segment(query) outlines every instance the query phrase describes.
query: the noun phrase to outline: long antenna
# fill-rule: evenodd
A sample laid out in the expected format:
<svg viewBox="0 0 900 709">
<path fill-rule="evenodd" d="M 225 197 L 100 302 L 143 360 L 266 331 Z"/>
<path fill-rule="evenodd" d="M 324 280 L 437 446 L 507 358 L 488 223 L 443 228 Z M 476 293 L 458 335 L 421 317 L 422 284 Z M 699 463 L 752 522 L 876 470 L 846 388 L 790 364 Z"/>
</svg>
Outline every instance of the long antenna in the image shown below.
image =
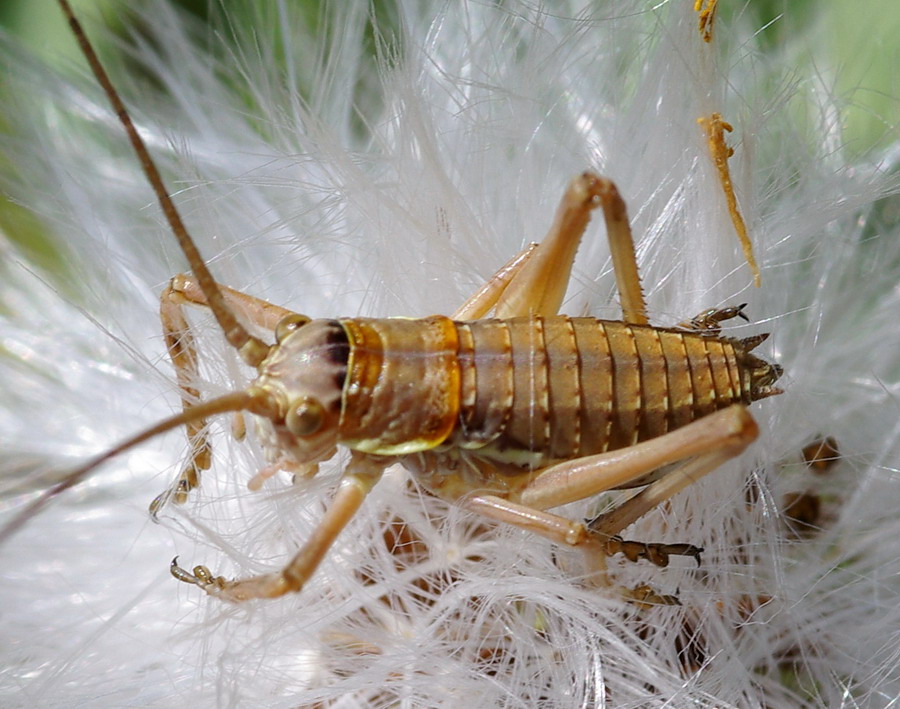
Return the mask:
<svg viewBox="0 0 900 709">
<path fill-rule="evenodd" d="M 247 391 L 233 392 L 196 405 L 189 409 L 162 421 L 124 441 L 78 467 L 19 511 L 0 531 L 0 546 L 4 543 L 35 514 L 50 502 L 54 497 L 82 481 L 97 467 L 114 456 L 155 436 L 192 421 L 216 414 L 232 411 L 250 410 L 255 413 L 270 414 L 272 406 L 271 398 L 265 391 L 258 389 L 251 389 Z"/>
<path fill-rule="evenodd" d="M 169 194 L 144 142 L 137 131 L 119 95 L 114 87 L 67 0 L 58 0 L 61 8 L 92 70 L 107 96 L 114 111 L 124 127 L 143 169 L 170 226 L 211 309 L 229 344 L 237 350 L 244 361 L 251 366 L 257 367 L 268 354 L 269 346 L 261 340 L 251 335 L 237 320 L 227 305 L 217 284 L 205 264 L 176 207 Z"/>
</svg>

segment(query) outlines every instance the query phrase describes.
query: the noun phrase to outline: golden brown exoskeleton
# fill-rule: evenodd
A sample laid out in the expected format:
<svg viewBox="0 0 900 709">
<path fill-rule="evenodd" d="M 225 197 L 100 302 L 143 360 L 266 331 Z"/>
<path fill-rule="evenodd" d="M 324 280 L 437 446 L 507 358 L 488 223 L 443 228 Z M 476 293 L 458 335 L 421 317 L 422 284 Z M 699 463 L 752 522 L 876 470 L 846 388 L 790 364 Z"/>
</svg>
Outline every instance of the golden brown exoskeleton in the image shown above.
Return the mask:
<svg viewBox="0 0 900 709">
<path fill-rule="evenodd" d="M 334 422 L 331 443 L 374 455 L 395 456 L 424 453 L 416 468 L 429 474 L 428 487 L 446 497 L 458 497 L 484 485 L 494 475 L 488 487 L 513 490 L 522 486 L 528 472 L 572 459 L 624 448 L 662 435 L 729 405 L 750 402 L 771 394 L 772 368 L 746 351 L 760 340 L 741 341 L 695 332 L 557 315 L 459 322 L 440 316 L 422 319 L 351 319 L 313 322 L 303 327 L 311 334 L 287 352 L 278 352 L 285 373 L 293 371 L 301 355 L 312 351 L 324 355 L 311 365 L 310 382 L 325 380 L 334 385 L 325 407 Z M 283 391 L 286 399 L 310 394 L 310 384 L 303 382 L 294 392 Z M 272 368 L 263 364 L 266 378 Z"/>
<path fill-rule="evenodd" d="M 182 502 L 210 463 L 210 450 L 203 433 L 206 416 L 231 410 L 255 413 L 271 467 L 257 475 L 257 483 L 279 468 L 311 474 L 342 445 L 353 452 L 336 493 L 319 527 L 282 571 L 230 582 L 199 565 L 191 573 L 172 563 L 174 577 L 236 602 L 300 590 L 386 468 L 399 462 L 418 475 L 427 489 L 488 517 L 528 529 L 554 541 L 590 552 L 592 580 L 606 585 L 605 556 L 616 553 L 665 565 L 671 553 L 699 558 L 700 549 L 689 544 L 656 544 L 622 540 L 619 533 L 642 515 L 744 449 L 758 434 L 745 405 L 772 394 L 781 369 L 750 354 L 765 336 L 736 340 L 720 336 L 720 321 L 742 315 L 742 307 L 707 311 L 673 329 L 648 325 L 625 206 L 612 182 L 587 172 L 570 182 L 546 239 L 527 248 L 496 273 L 450 318 L 313 320 L 216 284 L 190 239 L 140 139 L 66 3 L 59 0 L 125 127 L 195 275 L 175 277 L 162 295 L 161 314 L 166 341 L 183 391 L 183 411 L 82 466 L 17 517 L 0 536 L 7 536 L 51 496 L 81 480 L 90 470 L 119 452 L 165 430 L 187 424 L 193 453 L 174 490 L 157 498 L 151 507 L 154 514 L 172 497 Z M 558 315 L 576 251 L 593 209 L 603 209 L 623 311 L 623 322 Z M 196 350 L 182 310 L 185 305 L 210 306 L 228 341 L 258 374 L 248 388 L 198 405 L 195 400 Z M 623 505 L 586 524 L 548 513 L 547 509 L 608 490 L 646 486 Z M 250 335 L 232 314 L 235 307 L 256 324 L 276 331 L 272 346 Z M 641 599 L 672 597 L 642 592 Z"/>
</svg>

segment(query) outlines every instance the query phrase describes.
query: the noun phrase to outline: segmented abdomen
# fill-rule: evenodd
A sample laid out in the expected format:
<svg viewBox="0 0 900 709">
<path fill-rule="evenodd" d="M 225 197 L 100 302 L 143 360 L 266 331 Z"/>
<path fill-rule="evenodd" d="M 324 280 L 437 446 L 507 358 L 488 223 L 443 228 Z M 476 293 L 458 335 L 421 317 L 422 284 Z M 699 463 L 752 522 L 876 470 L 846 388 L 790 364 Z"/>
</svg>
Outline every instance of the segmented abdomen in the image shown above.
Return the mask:
<svg viewBox="0 0 900 709">
<path fill-rule="evenodd" d="M 711 412 L 737 402 L 749 402 L 732 341 L 690 332 L 629 325 L 614 321 L 558 316 L 545 318 L 520 318 L 457 323 L 462 392 L 459 424 L 453 438 L 459 446 L 469 448 L 487 445 L 492 456 L 509 462 L 528 463 L 528 453 L 539 454 L 543 460 L 566 459 L 625 447 L 663 434 Z"/>
<path fill-rule="evenodd" d="M 621 448 L 658 436 L 734 402 L 749 402 L 748 384 L 733 341 L 686 331 L 627 325 L 621 322 L 556 316 L 454 322 L 442 316 L 419 320 L 342 320 L 350 342 L 350 361 L 342 400 L 341 439 L 352 448 L 382 455 L 404 454 L 427 450 L 443 444 L 467 449 L 498 462 L 537 467 L 551 462 Z"/>
</svg>

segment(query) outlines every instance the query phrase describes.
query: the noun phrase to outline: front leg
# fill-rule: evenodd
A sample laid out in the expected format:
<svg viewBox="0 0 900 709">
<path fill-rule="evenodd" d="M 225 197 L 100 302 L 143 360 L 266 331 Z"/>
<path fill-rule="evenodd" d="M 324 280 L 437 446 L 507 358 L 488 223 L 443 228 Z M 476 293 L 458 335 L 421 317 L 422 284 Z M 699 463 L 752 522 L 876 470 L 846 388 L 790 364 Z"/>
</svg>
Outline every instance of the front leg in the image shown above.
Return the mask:
<svg viewBox="0 0 900 709">
<path fill-rule="evenodd" d="M 183 410 L 187 415 L 199 400 L 199 392 L 193 385 L 197 378 L 198 369 L 196 345 L 184 313 L 183 305 L 187 302 L 176 286 L 177 278 L 169 283 L 162 293 L 160 303 L 160 316 L 166 348 L 176 373 L 176 377 L 180 391 Z M 161 508 L 171 499 L 180 504 L 186 502 L 188 493 L 199 484 L 201 471 L 209 469 L 211 462 L 211 449 L 206 431 L 206 419 L 193 419 L 186 424 L 186 431 L 190 447 L 190 455 L 173 488 L 157 496 L 149 506 L 151 515 L 156 518 Z"/>
<path fill-rule="evenodd" d="M 193 277 L 183 274 L 173 277 L 163 292 L 160 301 L 160 316 L 165 343 L 174 368 L 181 395 L 183 411 L 187 414 L 199 400 L 199 393 L 194 385 L 198 376 L 198 365 L 196 345 L 185 315 L 185 305 L 208 307 L 206 297 Z M 190 443 L 190 455 L 173 488 L 159 495 L 149 506 L 154 519 L 170 498 L 180 505 L 186 502 L 189 492 L 200 484 L 201 471 L 208 470 L 211 464 L 211 449 L 206 431 L 206 419 L 193 419 L 186 424 L 188 439 Z M 262 329 L 273 330 L 282 319 L 294 314 L 288 310 L 230 288 L 218 285 L 228 306 Z"/>
<path fill-rule="evenodd" d="M 192 573 L 177 566 L 177 558 L 171 563 L 171 573 L 177 580 L 199 586 L 210 595 L 234 602 L 241 602 L 255 598 L 273 598 L 301 590 L 318 566 L 340 533 L 353 517 L 370 491 L 378 481 L 389 462 L 363 454 L 354 453 L 344 473 L 337 491 L 322 520 L 310 537 L 285 568 L 279 571 L 238 580 L 227 580 L 223 577 L 213 575 L 206 566 L 195 566 Z"/>
</svg>

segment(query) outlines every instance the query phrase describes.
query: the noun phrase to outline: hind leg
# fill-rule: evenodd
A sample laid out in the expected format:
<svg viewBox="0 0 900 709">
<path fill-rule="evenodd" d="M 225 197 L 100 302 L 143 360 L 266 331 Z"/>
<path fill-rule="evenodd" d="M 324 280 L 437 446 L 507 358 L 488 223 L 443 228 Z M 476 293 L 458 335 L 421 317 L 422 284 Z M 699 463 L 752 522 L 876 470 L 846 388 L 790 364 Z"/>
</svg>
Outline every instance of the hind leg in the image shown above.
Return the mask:
<svg viewBox="0 0 900 709">
<path fill-rule="evenodd" d="M 645 559 L 664 567 L 670 555 L 688 555 L 699 561 L 700 548 L 688 544 L 647 543 L 623 540 L 618 534 L 643 515 L 744 450 L 757 437 L 757 426 L 745 407 L 734 405 L 664 435 L 625 449 L 581 458 L 554 465 L 541 472 L 518 494 L 506 499 L 490 495 L 477 495 L 463 499 L 463 504 L 485 516 L 529 530 L 560 544 L 581 549 L 589 554 L 594 583 L 608 584 L 605 556 L 621 553 L 633 561 Z M 543 510 L 587 498 L 602 492 L 626 486 L 672 464 L 677 466 L 648 485 L 639 493 L 612 511 L 586 523 L 575 522 Z"/>
<path fill-rule="evenodd" d="M 561 201 L 548 234 L 540 244 L 532 244 L 503 267 L 453 314 L 454 319 L 475 319 L 485 316 L 493 308 L 495 317 L 502 318 L 533 315 L 548 316 L 558 314 L 567 288 L 575 256 L 593 210 L 602 207 L 625 321 L 631 324 L 647 324 L 646 310 L 636 263 L 633 240 L 625 206 L 613 182 L 586 171 L 571 181 Z"/>
</svg>

